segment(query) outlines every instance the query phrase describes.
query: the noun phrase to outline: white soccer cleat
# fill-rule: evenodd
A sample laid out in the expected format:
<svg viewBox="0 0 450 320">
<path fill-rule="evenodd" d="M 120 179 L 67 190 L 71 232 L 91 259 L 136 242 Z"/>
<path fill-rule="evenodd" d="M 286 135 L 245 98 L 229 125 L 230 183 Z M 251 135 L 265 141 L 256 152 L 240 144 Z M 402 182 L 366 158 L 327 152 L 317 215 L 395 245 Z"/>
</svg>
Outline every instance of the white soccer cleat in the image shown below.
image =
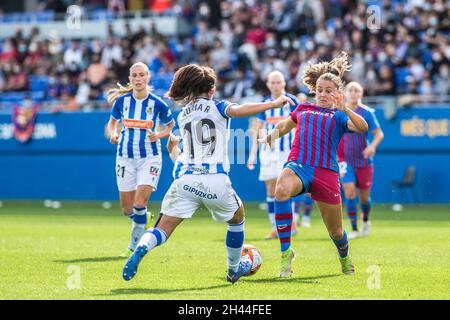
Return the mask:
<svg viewBox="0 0 450 320">
<path fill-rule="evenodd" d="M 302 218 L 301 226 L 305 228 L 310 228 L 311 226 L 310 217 L 304 216 Z"/>
<path fill-rule="evenodd" d="M 367 237 L 369 235 L 370 231 L 370 223 L 368 220 L 367 222 L 363 222 L 362 226 L 361 235 L 363 237 Z"/>
<path fill-rule="evenodd" d="M 359 232 L 357 231 L 353 231 L 355 230 L 351 231 L 348 234 L 348 239 L 354 239 L 358 237 L 359 237 Z"/>
</svg>

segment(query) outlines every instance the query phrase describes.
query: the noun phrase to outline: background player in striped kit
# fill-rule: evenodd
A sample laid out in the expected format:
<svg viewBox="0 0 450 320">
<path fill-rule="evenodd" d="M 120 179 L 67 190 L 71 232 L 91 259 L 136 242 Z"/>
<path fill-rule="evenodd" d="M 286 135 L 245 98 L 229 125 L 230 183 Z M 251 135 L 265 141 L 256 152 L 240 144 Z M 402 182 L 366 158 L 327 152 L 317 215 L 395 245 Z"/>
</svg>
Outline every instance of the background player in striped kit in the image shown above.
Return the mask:
<svg viewBox="0 0 450 320">
<path fill-rule="evenodd" d="M 364 133 L 345 133 L 339 144 L 338 151 L 338 156 L 341 182 L 345 193 L 345 201 L 347 213 L 352 229 L 348 236 L 351 239 L 359 236 L 357 222 L 358 218 L 357 211 L 357 199 L 356 188 L 359 188 L 359 197 L 361 205 L 363 222 L 361 232 L 361 236 L 368 236 L 370 229 L 369 215 L 371 207 L 370 193 L 373 180 L 373 159 L 377 147 L 384 136 L 377 119 L 374 110 L 362 104 L 363 90 L 362 86 L 356 82 L 351 82 L 347 84 L 345 92 L 347 106 L 365 119 L 369 127 L 369 131 Z M 369 140 L 369 132 L 374 136 L 371 142 Z"/>
<path fill-rule="evenodd" d="M 303 82 L 316 96 L 317 104 L 300 104 L 288 119 L 280 122 L 268 136 L 260 141 L 272 144 L 273 140 L 286 134 L 296 127 L 294 144 L 287 163 L 277 181 L 275 193 L 275 214 L 282 253 L 281 258 L 280 277 L 289 277 L 292 272 L 292 262 L 296 254 L 291 246 L 292 205 L 290 201 L 291 197 L 310 191 L 312 197 L 316 202 L 331 238 L 337 248 L 343 274 L 354 274 L 354 266 L 348 255 L 348 241 L 346 232 L 342 225 L 342 214 L 339 175 L 336 152 L 340 139 L 345 132 L 355 131 L 364 132 L 369 128 L 363 118 L 345 106 L 343 92 L 344 86 L 341 78 L 349 68 L 347 53 L 344 53 L 330 62 L 322 62 L 315 64 L 311 64 L 307 67 L 303 76 Z"/>
<path fill-rule="evenodd" d="M 251 261 L 241 261 L 241 253 L 244 240 L 244 206 L 232 187 L 228 174 L 230 166 L 228 158 L 228 146 L 230 118 L 254 115 L 268 109 L 281 107 L 287 103 L 294 104 L 290 98 L 283 96 L 274 101 L 263 103 L 249 103 L 238 105 L 225 101 L 212 100 L 216 89 L 216 75 L 212 68 L 191 64 L 181 68 L 176 72 L 168 94 L 169 98 L 182 104 L 182 108 L 177 118 L 177 124 L 169 140 L 168 147 L 171 158 L 176 160 L 174 167 L 174 180 L 163 200 L 160 217 L 155 227 L 148 230 L 142 238 L 136 250 L 128 260 L 123 269 L 123 278 L 128 281 L 135 276 L 140 262 L 147 252 L 165 243 L 178 225 L 186 219 L 190 218 L 202 204 L 209 210 L 215 220 L 228 223 L 226 242 L 228 268 L 226 280 L 234 284 L 240 277 L 249 273 L 251 269 Z M 182 139 L 182 153 L 177 146 Z"/>
<path fill-rule="evenodd" d="M 273 230 L 264 238 L 267 240 L 278 238 L 275 220 L 274 201 L 276 180 L 281 172 L 291 150 L 293 139 L 293 133 L 289 133 L 289 135 L 276 141 L 272 147 L 266 144 L 262 144 L 259 149 L 260 172 L 259 177 L 259 181 L 264 181 L 266 189 L 266 197 L 268 212 L 268 216 Z M 281 108 L 275 109 L 271 109 L 257 115 L 258 122 L 251 129 L 253 133 L 252 145 L 247 165 L 250 170 L 253 170 L 257 155 L 258 148 L 257 135 L 264 136 L 273 129 L 277 123 L 288 118 L 290 114 L 298 104 L 298 100 L 294 95 L 285 92 L 286 83 L 283 74 L 279 71 L 273 71 L 268 75 L 266 84 L 271 94 L 264 98 L 262 102 L 273 101 L 284 95 L 290 97 L 295 104 L 295 107 L 287 104 Z M 298 233 L 295 220 L 292 226 L 292 236 Z"/>
<path fill-rule="evenodd" d="M 139 240 L 145 231 L 151 220 L 151 214 L 147 212 L 147 203 L 152 191 L 156 190 L 162 167 L 162 157 L 160 139 L 168 137 L 174 125 L 173 117 L 169 108 L 164 101 L 152 93 L 148 84 L 150 80 L 150 73 L 148 67 L 144 64 L 139 62 L 130 67 L 129 83 L 126 87 L 120 86 L 109 91 L 108 101 L 113 104 L 111 115 L 107 128 L 110 135 L 110 143 L 117 144 L 116 173 L 121 205 L 123 214 L 132 219 L 131 239 L 127 249 L 119 256 L 126 258 L 134 251 Z M 159 133 L 156 129 L 158 122 L 162 130 Z M 117 131 L 121 123 L 121 133 Z"/>
</svg>

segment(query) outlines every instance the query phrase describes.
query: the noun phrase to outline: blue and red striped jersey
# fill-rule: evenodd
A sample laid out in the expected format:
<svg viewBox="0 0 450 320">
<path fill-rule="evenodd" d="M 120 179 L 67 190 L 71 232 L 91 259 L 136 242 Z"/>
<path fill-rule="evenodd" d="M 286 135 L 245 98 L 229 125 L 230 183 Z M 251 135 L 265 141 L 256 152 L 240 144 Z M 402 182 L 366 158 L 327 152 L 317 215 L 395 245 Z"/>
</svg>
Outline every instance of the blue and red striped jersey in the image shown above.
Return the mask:
<svg viewBox="0 0 450 320">
<path fill-rule="evenodd" d="M 358 106 L 354 111 L 359 115 L 364 118 L 368 125 L 368 131 L 364 133 L 354 132 L 344 134 L 343 138 L 342 138 L 338 148 L 338 158 L 340 162 L 344 161 L 355 167 L 367 167 L 373 163 L 373 157 L 364 160 L 363 151 L 369 144 L 369 133 L 380 127 L 379 123 L 376 117 L 373 109 L 365 106 Z"/>
<path fill-rule="evenodd" d="M 326 168 L 338 172 L 337 151 L 338 145 L 341 138 L 345 132 L 350 132 L 347 126 L 348 116 L 343 112 L 336 109 L 329 109 L 320 107 L 314 104 L 305 103 L 298 106 L 291 114 L 291 118 L 297 125 L 293 146 L 289 156 L 288 161 L 295 161 L 312 166 Z"/>
</svg>

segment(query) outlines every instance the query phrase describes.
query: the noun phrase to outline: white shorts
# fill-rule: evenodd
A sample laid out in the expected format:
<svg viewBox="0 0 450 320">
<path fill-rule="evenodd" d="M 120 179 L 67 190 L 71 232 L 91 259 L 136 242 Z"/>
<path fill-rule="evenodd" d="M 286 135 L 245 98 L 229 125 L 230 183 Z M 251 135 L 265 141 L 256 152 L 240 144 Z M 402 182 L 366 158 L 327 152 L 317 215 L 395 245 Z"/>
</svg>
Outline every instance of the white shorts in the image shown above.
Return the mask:
<svg viewBox="0 0 450 320">
<path fill-rule="evenodd" d="M 274 154 L 266 154 L 260 153 L 260 166 L 259 181 L 265 181 L 277 179 L 283 169 L 284 165 L 287 161 L 289 154 L 284 153 Z"/>
<path fill-rule="evenodd" d="M 164 198 L 162 204 L 161 213 L 165 215 L 184 219 L 191 218 L 197 209 L 203 204 L 210 212 L 214 220 L 222 222 L 226 222 L 232 219 L 235 213 L 240 207 L 242 202 L 232 187 L 231 182 L 228 176 L 224 174 L 206 174 L 200 175 L 186 174 L 173 181 Z"/>
<path fill-rule="evenodd" d="M 162 159 L 157 157 L 134 159 L 120 157 L 116 157 L 116 175 L 118 188 L 120 192 L 126 192 L 135 191 L 139 185 L 149 185 L 156 191 L 162 167 Z"/>
</svg>

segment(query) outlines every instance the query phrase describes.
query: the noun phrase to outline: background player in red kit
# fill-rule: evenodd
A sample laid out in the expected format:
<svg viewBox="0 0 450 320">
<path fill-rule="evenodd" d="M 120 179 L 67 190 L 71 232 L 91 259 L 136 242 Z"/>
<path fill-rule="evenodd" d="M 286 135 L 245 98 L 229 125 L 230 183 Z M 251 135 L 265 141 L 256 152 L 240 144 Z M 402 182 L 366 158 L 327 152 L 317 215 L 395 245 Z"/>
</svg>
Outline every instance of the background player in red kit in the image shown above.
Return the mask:
<svg viewBox="0 0 450 320">
<path fill-rule="evenodd" d="M 342 76 L 349 68 L 347 53 L 343 53 L 330 62 L 322 62 L 315 64 L 310 64 L 305 70 L 303 81 L 310 91 L 315 93 L 317 104 L 300 104 L 291 114 L 290 118 L 280 122 L 270 134 L 260 141 L 272 144 L 275 139 L 286 134 L 296 127 L 294 143 L 289 157 L 284 169 L 278 178 L 275 193 L 275 211 L 277 227 L 282 251 L 280 277 L 289 277 L 293 271 L 291 266 L 295 253 L 291 246 L 292 208 L 290 198 L 306 192 L 311 193 L 312 199 L 316 201 L 330 236 L 337 248 L 343 274 L 354 274 L 354 266 L 348 255 L 348 244 L 347 235 L 342 225 L 342 216 L 340 186 L 336 153 L 340 139 L 345 132 L 357 131 L 362 132 L 367 131 L 368 126 L 364 119 L 349 108 L 345 106 L 344 100 Z"/>
<path fill-rule="evenodd" d="M 362 212 L 362 218 L 363 222 L 361 232 L 361 236 L 368 236 L 370 229 L 369 215 L 371 207 L 371 202 L 370 195 L 373 178 L 373 157 L 379 144 L 384 136 L 377 119 L 374 110 L 362 104 L 363 90 L 362 86 L 356 82 L 351 82 L 347 84 L 345 92 L 347 106 L 362 117 L 364 118 L 368 125 L 369 129 L 367 133 L 345 133 L 340 142 L 338 149 L 338 156 L 340 176 L 345 195 L 345 201 L 347 213 L 352 229 L 348 236 L 351 239 L 359 236 L 357 224 L 358 216 L 356 187 L 358 188 Z M 371 143 L 368 138 L 369 132 L 373 134 L 373 138 Z"/>
</svg>

